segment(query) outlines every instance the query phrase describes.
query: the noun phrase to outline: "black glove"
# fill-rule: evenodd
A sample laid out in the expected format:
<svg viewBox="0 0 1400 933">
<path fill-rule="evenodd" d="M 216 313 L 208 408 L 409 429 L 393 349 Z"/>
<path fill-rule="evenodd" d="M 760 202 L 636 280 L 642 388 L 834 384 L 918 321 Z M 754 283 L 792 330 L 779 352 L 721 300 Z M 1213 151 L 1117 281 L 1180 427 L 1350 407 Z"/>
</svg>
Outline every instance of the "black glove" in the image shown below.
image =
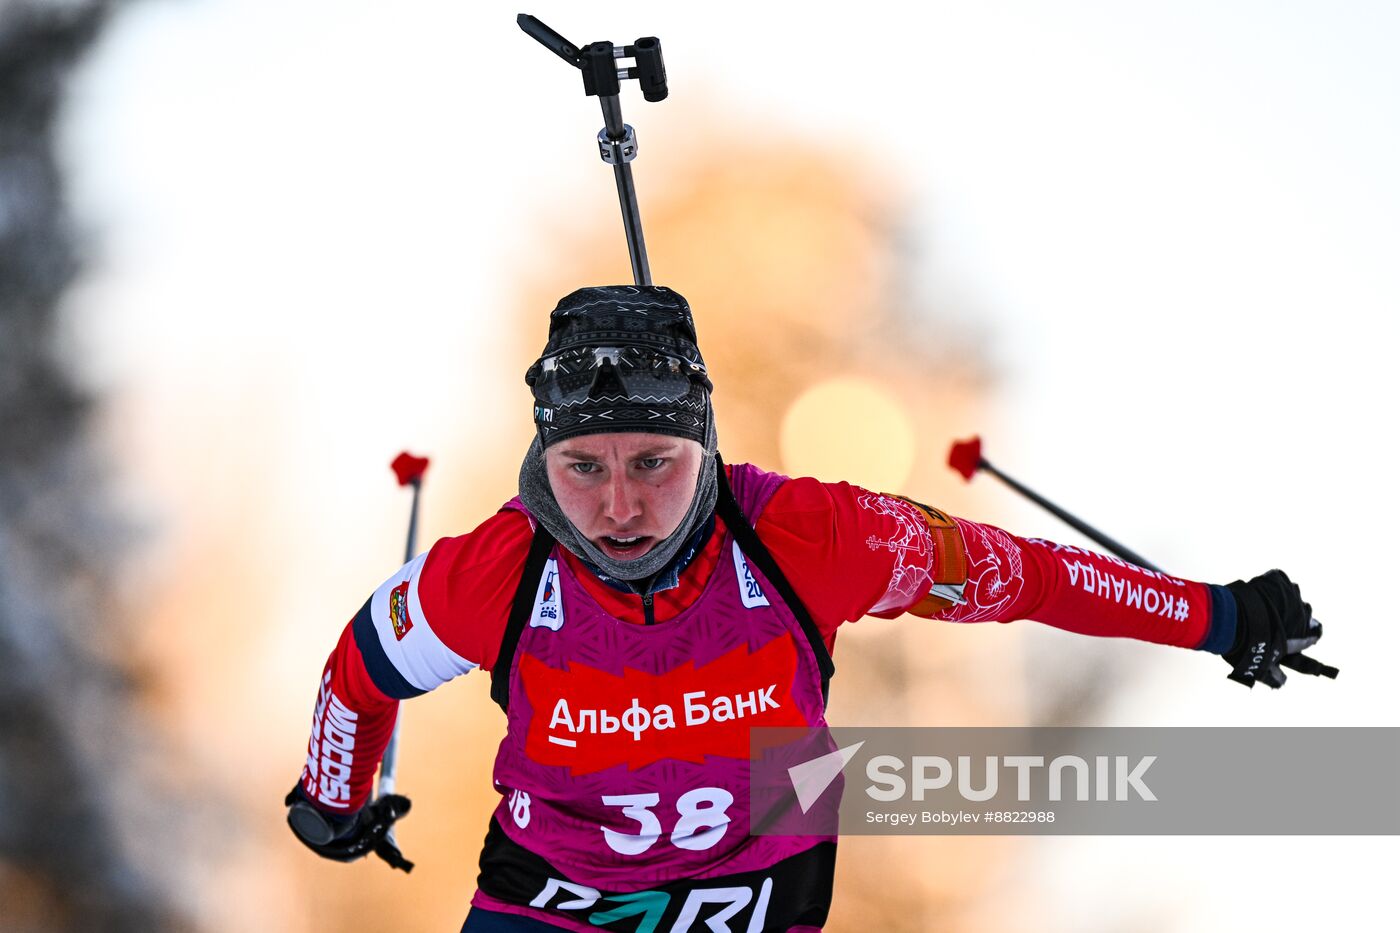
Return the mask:
<svg viewBox="0 0 1400 933">
<path fill-rule="evenodd" d="M 343 862 L 357 860 L 372 851 L 394 867 L 409 873 L 414 864 L 405 859 L 398 848 L 387 836 L 394 822 L 409 812 L 411 805 L 409 798 L 396 794 L 384 795 L 361 808 L 357 813 L 344 816 L 328 814 L 312 805 L 297 785 L 283 801 L 289 807 L 288 822 L 293 832 L 302 843 L 322 857 Z"/>
<path fill-rule="evenodd" d="M 1234 646 L 1222 656 L 1233 666 L 1229 678 L 1252 688 L 1256 680 L 1274 688 L 1282 686 L 1287 679 L 1280 667 L 1288 667 L 1301 673 L 1335 678 L 1339 670 L 1300 654 L 1322 637 L 1322 625 L 1313 618 L 1310 605 L 1303 601 L 1298 587 L 1281 570 L 1275 569 L 1247 581 L 1236 581 L 1226 586 L 1236 600 L 1237 628 Z"/>
</svg>

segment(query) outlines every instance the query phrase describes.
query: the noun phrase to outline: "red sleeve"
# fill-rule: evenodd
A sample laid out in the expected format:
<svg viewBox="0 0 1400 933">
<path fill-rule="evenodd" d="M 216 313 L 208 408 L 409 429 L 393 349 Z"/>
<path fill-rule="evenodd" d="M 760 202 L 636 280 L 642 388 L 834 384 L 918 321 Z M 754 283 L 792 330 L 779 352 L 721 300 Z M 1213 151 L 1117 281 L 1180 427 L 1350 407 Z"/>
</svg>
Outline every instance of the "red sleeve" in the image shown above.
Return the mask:
<svg viewBox="0 0 1400 933">
<path fill-rule="evenodd" d="M 957 536 L 934 536 L 925 511 L 900 498 L 876 493 L 845 483 L 830 484 L 800 477 L 779 487 L 755 526 L 830 644 L 838 625 L 869 615 L 891 618 L 907 611 L 956 622 L 1034 620 L 1083 634 L 1126 637 L 1193 648 L 1203 640 L 1209 625 L 1210 597 L 1205 585 L 1149 572 L 1111 557 L 1035 539 L 1020 539 L 992 526 L 955 519 Z M 966 566 L 965 605 L 953 606 L 927 598 L 939 567 Z M 961 546 L 963 554 L 951 561 L 936 548 Z"/>
<path fill-rule="evenodd" d="M 503 509 L 467 535 L 439 540 L 429 551 L 405 565 L 378 588 L 344 630 L 323 671 L 301 783 L 302 789 L 317 805 L 334 812 L 354 812 L 368 801 L 374 776 L 393 729 L 399 700 L 422 694 L 459 675 L 479 667 L 488 670 L 494 664 L 532 532 L 524 513 Z"/>
<path fill-rule="evenodd" d="M 373 776 L 389 740 L 397 714 L 398 701 L 383 695 L 370 678 L 354 640 L 353 622 L 346 626 L 324 669 L 315 705 L 306 761 L 301 778 L 302 789 L 319 807 L 335 812 L 352 813 L 365 804 L 370 793 Z"/>
<path fill-rule="evenodd" d="M 515 509 L 502 509 L 466 535 L 439 541 L 429 553 L 417 588 L 424 615 L 440 640 L 451 650 L 488 673 L 494 665 L 519 580 L 532 541 L 533 529 L 525 513 Z"/>
<path fill-rule="evenodd" d="M 927 591 L 932 580 L 926 571 L 923 580 L 909 569 L 932 555 L 927 525 L 912 506 L 846 483 L 823 483 L 811 478 L 794 478 L 779 487 L 761 513 L 754 527 L 829 643 L 840 623 L 855 621 L 872 612 L 894 610 L 895 615 L 917 602 Z M 904 553 L 909 546 L 924 551 L 910 556 Z"/>
<path fill-rule="evenodd" d="M 964 592 L 967 603 L 938 612 L 933 617 L 955 622 L 1004 621 L 1027 618 L 1084 635 L 1124 637 L 1194 649 L 1204 640 L 1210 624 L 1211 599 L 1207 585 L 1146 570 L 1114 557 L 1040 539 L 1022 539 L 995 527 L 956 519 L 966 550 L 968 580 Z"/>
</svg>

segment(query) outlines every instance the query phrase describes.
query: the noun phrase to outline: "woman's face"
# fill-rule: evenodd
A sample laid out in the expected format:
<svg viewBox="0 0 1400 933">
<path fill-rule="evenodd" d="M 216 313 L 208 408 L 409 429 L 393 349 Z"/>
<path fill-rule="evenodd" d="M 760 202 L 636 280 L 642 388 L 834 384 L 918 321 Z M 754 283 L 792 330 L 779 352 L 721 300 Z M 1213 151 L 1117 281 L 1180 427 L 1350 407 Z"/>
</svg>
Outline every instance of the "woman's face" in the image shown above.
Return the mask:
<svg viewBox="0 0 1400 933">
<path fill-rule="evenodd" d="M 633 561 L 678 529 L 694 497 L 704 450 L 698 442 L 668 435 L 624 432 L 578 436 L 556 443 L 545 450 L 546 470 L 551 487 L 563 513 L 580 533 L 611 559 Z"/>
</svg>

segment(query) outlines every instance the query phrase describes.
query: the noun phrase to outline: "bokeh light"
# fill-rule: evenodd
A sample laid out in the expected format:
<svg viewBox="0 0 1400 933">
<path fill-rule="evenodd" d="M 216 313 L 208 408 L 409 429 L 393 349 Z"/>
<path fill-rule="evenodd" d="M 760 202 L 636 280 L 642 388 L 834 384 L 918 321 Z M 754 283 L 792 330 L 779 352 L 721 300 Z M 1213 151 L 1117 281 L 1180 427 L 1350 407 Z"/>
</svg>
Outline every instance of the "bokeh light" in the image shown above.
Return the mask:
<svg viewBox="0 0 1400 933">
<path fill-rule="evenodd" d="M 789 475 L 843 478 L 852 483 L 876 490 L 905 490 L 916 457 L 915 428 L 905 405 L 893 392 L 870 380 L 852 376 L 840 376 L 820 381 L 806 390 L 788 407 L 780 429 L 781 463 Z"/>
</svg>

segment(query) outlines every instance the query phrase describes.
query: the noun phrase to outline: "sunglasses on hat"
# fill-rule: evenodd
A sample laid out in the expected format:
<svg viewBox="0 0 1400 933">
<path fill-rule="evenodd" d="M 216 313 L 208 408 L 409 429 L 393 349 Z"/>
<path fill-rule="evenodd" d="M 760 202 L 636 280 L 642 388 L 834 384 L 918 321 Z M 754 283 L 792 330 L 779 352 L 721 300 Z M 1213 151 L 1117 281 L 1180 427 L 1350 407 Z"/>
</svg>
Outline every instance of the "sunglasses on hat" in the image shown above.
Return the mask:
<svg viewBox="0 0 1400 933">
<path fill-rule="evenodd" d="M 673 402 L 691 395 L 695 385 L 701 385 L 707 391 L 713 389 L 704 364 L 651 348 L 639 347 L 577 347 L 543 357 L 527 371 L 526 380 L 538 400 L 552 406 L 563 407 L 579 404 L 587 400 L 602 401 L 608 393 L 622 393 L 616 401 Z"/>
</svg>

